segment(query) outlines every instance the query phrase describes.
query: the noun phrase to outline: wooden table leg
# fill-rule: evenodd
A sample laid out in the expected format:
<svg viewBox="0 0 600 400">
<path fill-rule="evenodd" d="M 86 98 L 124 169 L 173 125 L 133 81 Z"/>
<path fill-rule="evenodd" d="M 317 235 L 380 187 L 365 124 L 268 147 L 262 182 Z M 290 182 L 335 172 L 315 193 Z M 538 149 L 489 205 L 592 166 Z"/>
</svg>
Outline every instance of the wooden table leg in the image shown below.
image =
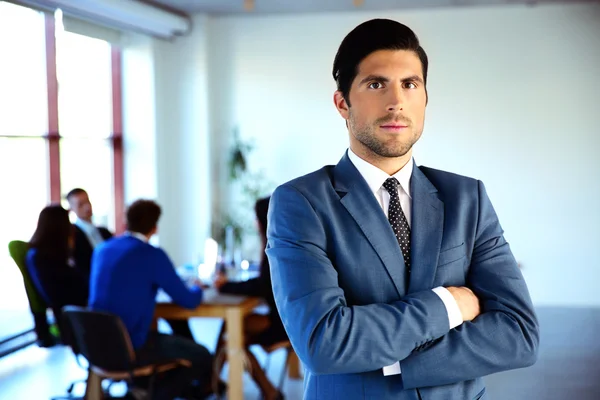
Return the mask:
<svg viewBox="0 0 600 400">
<path fill-rule="evenodd" d="M 289 356 L 289 366 L 288 374 L 289 378 L 294 379 L 299 379 L 303 377 L 301 377 L 300 368 L 300 362 L 298 357 L 295 351 L 291 350 L 291 352 Z"/>
<path fill-rule="evenodd" d="M 86 384 L 85 400 L 104 400 L 104 394 L 102 388 L 102 379 L 90 369 L 88 372 L 88 376 Z"/>
<path fill-rule="evenodd" d="M 229 367 L 228 388 L 228 400 L 243 400 L 243 393 L 244 355 L 243 342 L 243 317 L 240 309 L 231 309 L 227 310 L 226 315 L 227 345 L 227 358 Z"/>
</svg>

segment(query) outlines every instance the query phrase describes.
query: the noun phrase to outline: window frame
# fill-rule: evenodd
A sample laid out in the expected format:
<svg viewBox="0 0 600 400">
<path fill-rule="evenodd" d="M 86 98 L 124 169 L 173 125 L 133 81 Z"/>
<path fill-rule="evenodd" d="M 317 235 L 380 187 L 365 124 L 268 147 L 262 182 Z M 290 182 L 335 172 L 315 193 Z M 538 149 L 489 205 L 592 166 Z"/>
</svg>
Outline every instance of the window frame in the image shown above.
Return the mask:
<svg viewBox="0 0 600 400">
<path fill-rule="evenodd" d="M 58 105 L 58 88 L 56 46 L 56 23 L 54 14 L 44 12 L 44 18 L 46 74 L 48 121 L 47 132 L 40 136 L 46 140 L 47 146 L 49 201 L 53 203 L 60 203 L 62 199 L 62 192 L 60 174 L 60 143 L 61 137 L 59 128 Z M 117 234 L 123 233 L 125 227 L 124 214 L 125 209 L 124 200 L 124 166 L 122 104 L 122 53 L 120 48 L 112 44 L 111 45 L 112 124 L 112 130 L 109 137 L 112 152 L 114 207 L 114 225 Z M 14 138 L 20 136 L 8 136 L 0 134 L 0 137 L 10 137 Z"/>
</svg>

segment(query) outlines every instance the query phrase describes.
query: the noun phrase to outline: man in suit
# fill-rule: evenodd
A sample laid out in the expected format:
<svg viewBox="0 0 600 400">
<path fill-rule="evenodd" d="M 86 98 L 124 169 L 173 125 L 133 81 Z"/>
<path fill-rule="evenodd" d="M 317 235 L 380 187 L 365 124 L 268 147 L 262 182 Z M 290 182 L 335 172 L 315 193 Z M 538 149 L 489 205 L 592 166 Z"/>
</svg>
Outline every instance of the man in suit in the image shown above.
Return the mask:
<svg viewBox="0 0 600 400">
<path fill-rule="evenodd" d="M 107 228 L 95 226 L 92 221 L 93 211 L 89 197 L 86 191 L 80 188 L 75 188 L 68 193 L 66 197 L 70 208 L 75 214 L 77 218 L 75 222 L 75 244 L 74 255 L 76 267 L 89 275 L 90 271 L 90 264 L 94 248 L 106 240 L 110 239 L 113 235 Z"/>
<path fill-rule="evenodd" d="M 342 41 L 334 61 L 333 75 L 338 87 L 333 100 L 349 131 L 350 148 L 336 166 L 328 166 L 278 187 L 271 198 L 268 233 L 268 254 L 276 303 L 290 340 L 307 370 L 304 399 L 377 399 L 417 400 L 486 399 L 483 375 L 531 365 L 536 361 L 539 339 L 538 324 L 528 291 L 482 182 L 431 168 L 417 167 L 412 157 L 412 147 L 422 134 L 427 96 L 426 86 L 428 59 L 412 29 L 392 20 L 370 20 L 358 26 Z"/>
</svg>

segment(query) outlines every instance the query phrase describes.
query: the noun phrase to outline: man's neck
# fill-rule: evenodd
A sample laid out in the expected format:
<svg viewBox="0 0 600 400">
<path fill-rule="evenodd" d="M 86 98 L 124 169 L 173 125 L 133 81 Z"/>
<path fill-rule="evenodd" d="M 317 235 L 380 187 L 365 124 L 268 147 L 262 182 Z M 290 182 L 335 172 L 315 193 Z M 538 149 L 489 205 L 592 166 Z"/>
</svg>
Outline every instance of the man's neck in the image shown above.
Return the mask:
<svg viewBox="0 0 600 400">
<path fill-rule="evenodd" d="M 350 149 L 360 158 L 385 172 L 390 176 L 394 175 L 404 167 L 412 158 L 412 148 L 404 155 L 397 157 L 381 157 L 365 147 L 351 144 Z"/>
<path fill-rule="evenodd" d="M 150 239 L 150 236 L 142 234 L 142 233 L 130 231 L 127 231 L 127 234 L 138 239 L 147 243 Z"/>
</svg>

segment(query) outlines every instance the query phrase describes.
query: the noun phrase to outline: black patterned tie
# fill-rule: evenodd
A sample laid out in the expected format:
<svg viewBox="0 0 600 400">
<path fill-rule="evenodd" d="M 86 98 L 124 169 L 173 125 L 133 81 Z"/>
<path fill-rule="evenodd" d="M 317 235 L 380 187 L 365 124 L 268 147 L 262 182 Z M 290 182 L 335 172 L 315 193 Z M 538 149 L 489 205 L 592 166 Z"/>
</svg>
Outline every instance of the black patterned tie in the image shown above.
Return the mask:
<svg viewBox="0 0 600 400">
<path fill-rule="evenodd" d="M 383 187 L 390 193 L 390 200 L 388 210 L 388 218 L 400 246 L 407 270 L 410 273 L 411 264 L 410 259 L 410 228 L 404 213 L 401 207 L 398 191 L 399 181 L 395 178 L 389 178 L 384 182 Z"/>
</svg>

